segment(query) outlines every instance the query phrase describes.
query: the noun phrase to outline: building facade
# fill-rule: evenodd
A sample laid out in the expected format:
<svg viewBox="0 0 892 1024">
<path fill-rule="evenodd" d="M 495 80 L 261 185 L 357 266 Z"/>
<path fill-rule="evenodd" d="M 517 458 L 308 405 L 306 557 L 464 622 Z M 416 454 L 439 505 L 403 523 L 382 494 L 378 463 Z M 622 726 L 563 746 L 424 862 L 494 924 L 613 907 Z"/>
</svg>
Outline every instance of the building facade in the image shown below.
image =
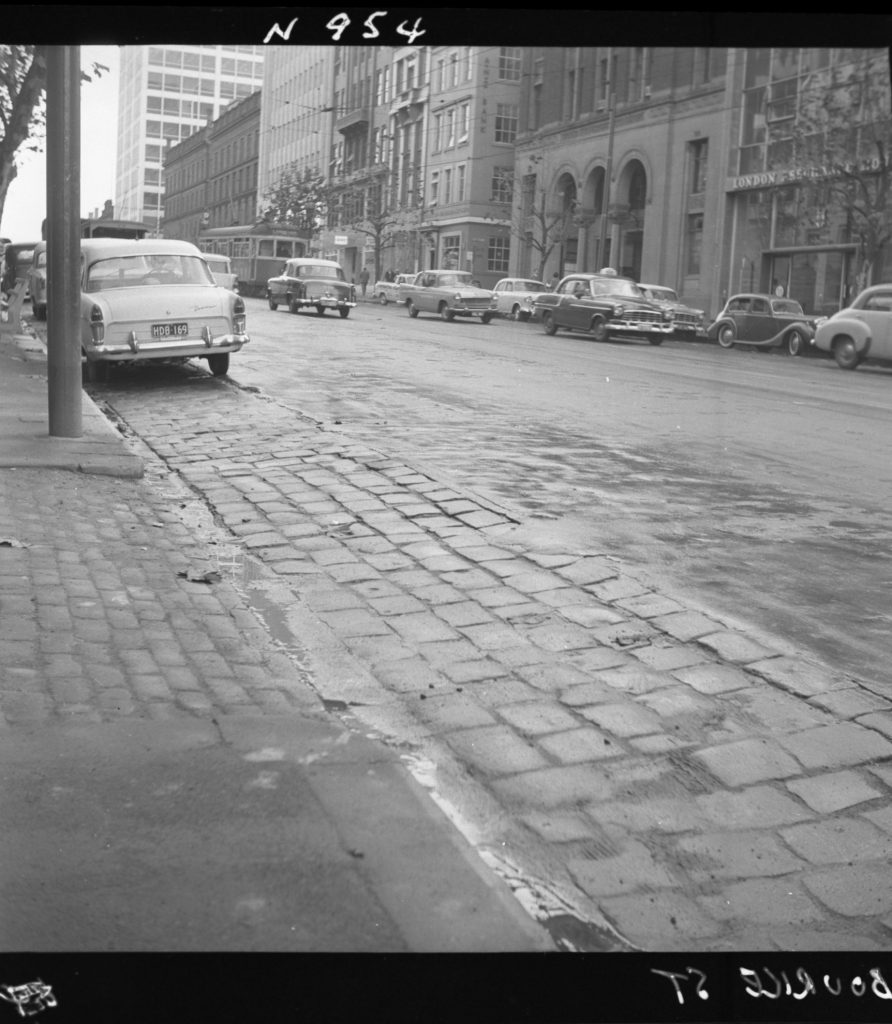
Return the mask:
<svg viewBox="0 0 892 1024">
<path fill-rule="evenodd" d="M 261 101 L 262 92 L 254 92 L 241 101 L 233 102 L 217 119 L 166 151 L 163 170 L 164 210 L 161 225 L 163 235 L 197 243 L 202 229 L 253 224 L 257 216 L 258 197 L 257 188 Z"/>
<path fill-rule="evenodd" d="M 180 45 L 174 46 L 126 46 L 121 48 L 115 207 L 122 218 L 144 220 L 159 232 L 163 213 L 162 167 L 165 148 L 177 144 L 214 119 L 234 100 L 241 99 L 262 87 L 264 47 L 220 45 L 199 46 Z"/>
</svg>

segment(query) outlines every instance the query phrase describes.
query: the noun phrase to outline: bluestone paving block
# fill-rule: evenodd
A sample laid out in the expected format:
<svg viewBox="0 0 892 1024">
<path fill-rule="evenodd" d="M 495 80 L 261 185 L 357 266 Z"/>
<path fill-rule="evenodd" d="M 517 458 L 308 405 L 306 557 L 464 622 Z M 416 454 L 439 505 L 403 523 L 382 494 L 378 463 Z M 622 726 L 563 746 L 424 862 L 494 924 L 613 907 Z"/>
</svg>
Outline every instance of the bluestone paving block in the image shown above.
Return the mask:
<svg viewBox="0 0 892 1024">
<path fill-rule="evenodd" d="M 576 728 L 562 733 L 552 733 L 539 739 L 538 744 L 551 756 L 562 763 L 569 764 L 606 758 L 617 757 L 625 753 L 620 746 L 597 730 L 590 728 Z"/>
<path fill-rule="evenodd" d="M 458 638 L 459 634 L 431 612 L 426 611 L 417 613 L 393 615 L 387 617 L 386 621 L 389 626 L 407 640 L 411 642 L 424 643 L 453 640 Z"/>
<path fill-rule="evenodd" d="M 585 588 L 601 600 L 607 602 L 611 602 L 630 597 L 643 595 L 648 592 L 645 586 L 630 577 L 623 575 L 589 585 Z"/>
<path fill-rule="evenodd" d="M 516 646 L 521 639 L 515 629 L 498 621 L 493 622 L 463 626 L 460 632 L 465 636 L 479 649 L 489 651 L 495 651 Z"/>
<path fill-rule="evenodd" d="M 501 559 L 486 559 L 478 563 L 482 568 L 503 580 L 533 571 L 529 563 L 521 558 L 505 558 Z M 557 580 L 558 585 L 564 581 Z"/>
<path fill-rule="evenodd" d="M 598 673 L 599 680 L 618 690 L 637 695 L 645 694 L 658 689 L 677 685 L 673 676 L 668 673 L 657 672 L 637 663 L 633 663 L 611 668 L 606 668 Z"/>
<path fill-rule="evenodd" d="M 616 736 L 628 737 L 657 732 L 662 728 L 660 716 L 650 709 L 641 706 L 631 701 L 620 703 L 603 703 L 580 707 L 580 712 L 585 718 Z"/>
<path fill-rule="evenodd" d="M 642 618 L 652 618 L 677 612 L 684 611 L 683 607 L 675 601 L 669 598 L 651 591 L 645 591 L 644 593 L 618 599 L 615 603 L 620 608 Z"/>
<path fill-rule="evenodd" d="M 616 612 L 603 605 L 592 605 L 588 606 L 576 604 L 557 606 L 561 615 L 569 621 L 589 630 L 593 630 L 623 622 L 627 618 L 624 614 Z"/>
<path fill-rule="evenodd" d="M 440 669 L 453 683 L 460 684 L 500 678 L 509 675 L 508 670 L 493 660 L 485 658 L 472 661 L 446 664 Z"/>
<path fill-rule="evenodd" d="M 530 570 L 528 566 L 525 571 L 505 577 L 505 584 L 524 594 L 538 594 L 544 591 L 553 591 L 558 588 L 563 589 L 564 580 L 548 572 Z"/>
<path fill-rule="evenodd" d="M 574 650 L 598 646 L 590 631 L 569 623 L 555 622 L 549 622 L 542 625 L 523 628 L 529 641 L 546 650 L 556 652 Z"/>
<path fill-rule="evenodd" d="M 697 612 L 684 611 L 652 618 L 652 623 L 660 629 L 684 643 L 716 632 L 719 625 L 716 621 Z"/>
<path fill-rule="evenodd" d="M 830 713 L 837 719 L 844 718 L 855 718 L 860 715 L 864 715 L 874 711 L 889 709 L 892 705 L 889 701 L 861 687 L 854 686 L 847 688 L 842 688 L 813 696 L 809 699 L 809 703 Z"/>
<path fill-rule="evenodd" d="M 892 712 L 886 711 L 878 711 L 861 716 L 857 720 L 857 724 L 877 731 L 888 737 L 892 738 Z"/>
<path fill-rule="evenodd" d="M 708 660 L 703 651 L 691 646 L 676 644 L 669 645 L 658 641 L 645 646 L 631 649 L 631 655 L 649 667 L 661 671 L 671 671 L 679 668 L 702 664 Z"/>
<path fill-rule="evenodd" d="M 716 778 L 726 785 L 736 787 L 774 779 L 784 779 L 801 774 L 800 765 L 774 741 L 762 738 L 750 738 L 701 750 L 694 754 Z"/>
<path fill-rule="evenodd" d="M 480 770 L 492 775 L 506 775 L 543 768 L 548 762 L 535 748 L 515 735 L 511 729 L 503 726 L 494 726 L 464 730 L 450 734 L 447 739 L 450 745 L 457 754 Z"/>
<path fill-rule="evenodd" d="M 576 809 L 579 804 L 597 798 L 606 798 L 614 791 L 614 783 L 603 769 L 585 764 L 547 768 L 520 773 L 506 778 L 494 780 L 492 787 L 508 807 L 520 807 L 538 810 L 565 807 Z"/>
<path fill-rule="evenodd" d="M 349 608 L 344 610 L 319 612 L 319 617 L 341 636 L 362 636 L 381 635 L 390 633 L 387 623 L 378 616 L 362 609 Z"/>
<path fill-rule="evenodd" d="M 808 697 L 835 689 L 848 687 L 849 683 L 825 669 L 796 658 L 786 656 L 751 662 L 747 668 L 773 683 L 798 695 Z"/>
<path fill-rule="evenodd" d="M 706 834 L 680 837 L 675 844 L 673 859 L 680 858 L 688 867 L 688 874 L 693 881 L 702 883 L 719 878 L 746 878 L 783 875 L 805 866 L 801 860 L 782 846 L 774 836 L 758 832 L 735 832 Z"/>
<path fill-rule="evenodd" d="M 573 651 L 568 654 L 568 662 L 582 671 L 588 673 L 599 673 L 606 669 L 616 668 L 624 666 L 633 667 L 636 663 L 630 654 L 610 647 L 598 645 L 585 650 Z"/>
<path fill-rule="evenodd" d="M 615 827 L 629 832 L 646 834 L 654 832 L 670 834 L 692 831 L 702 831 L 710 825 L 710 819 L 687 798 L 675 797 L 652 797 L 632 801 L 612 800 L 591 802 L 585 807 L 586 813 L 597 823 L 604 828 Z"/>
<path fill-rule="evenodd" d="M 824 912 L 797 882 L 787 879 L 760 878 L 735 883 L 722 888 L 716 895 L 698 895 L 698 902 L 711 917 L 723 920 L 733 920 L 737 919 L 764 924 L 780 924 L 801 925 L 815 923 L 825 918 Z"/>
<path fill-rule="evenodd" d="M 478 590 L 492 587 L 496 582 L 493 576 L 489 573 L 477 568 L 442 573 L 441 578 L 443 582 L 463 590 Z M 480 600 L 479 596 L 475 593 L 474 600 Z M 485 600 L 480 602 L 486 604 Z"/>
<path fill-rule="evenodd" d="M 576 718 L 559 704 L 541 699 L 530 703 L 518 703 L 505 706 L 500 709 L 500 714 L 510 726 L 530 735 L 537 735 L 575 728 L 579 724 Z"/>
<path fill-rule="evenodd" d="M 518 668 L 516 674 L 539 689 L 546 691 L 554 691 L 581 684 L 591 682 L 591 676 L 574 666 L 562 662 L 541 661 Z M 540 657 L 547 658 L 548 656 L 539 651 Z"/>
<path fill-rule="evenodd" d="M 887 802 L 885 805 L 874 810 L 868 810 L 863 812 L 863 817 L 870 821 L 879 828 L 888 834 L 892 834 L 892 806 Z"/>
<path fill-rule="evenodd" d="M 417 653 L 412 647 L 405 645 L 400 638 L 393 634 L 385 634 L 376 636 L 359 636 L 343 638 L 345 644 L 356 657 L 373 668 L 380 663 L 400 660 L 417 657 Z"/>
<path fill-rule="evenodd" d="M 401 692 L 417 692 L 442 689 L 450 685 L 448 680 L 419 657 L 379 663 L 374 670 L 375 677 L 386 687 Z"/>
<path fill-rule="evenodd" d="M 652 709 L 663 719 L 671 719 L 683 716 L 686 720 L 686 724 L 700 726 L 703 719 L 719 717 L 722 713 L 721 708 L 714 699 L 698 693 L 682 684 L 663 688 L 639 696 L 640 703 Z"/>
<path fill-rule="evenodd" d="M 783 830 L 781 834 L 786 843 L 799 855 L 813 864 L 827 864 L 832 863 L 877 860 L 889 864 L 892 853 L 892 838 L 869 822 L 858 818 L 841 818 L 837 817 L 824 821 L 797 825 Z"/>
<path fill-rule="evenodd" d="M 466 684 L 466 689 L 478 700 L 487 706 L 499 708 L 508 704 L 533 700 L 536 696 L 536 691 L 519 680 L 511 678 L 504 678 Z"/>
<path fill-rule="evenodd" d="M 415 706 L 415 713 L 429 724 L 445 731 L 464 730 L 486 726 L 493 726 L 497 724 L 493 716 L 474 701 L 463 694 L 452 693 L 439 696 L 429 696 Z"/>
<path fill-rule="evenodd" d="M 875 731 L 850 722 L 819 727 L 795 734 L 779 737 L 779 742 L 807 768 L 831 768 L 855 765 L 892 757 L 892 743 Z"/>
<path fill-rule="evenodd" d="M 764 785 L 746 789 L 740 792 L 717 791 L 713 793 L 697 795 L 693 800 L 714 826 L 732 829 L 750 829 L 775 827 L 805 821 L 812 815 L 795 800 L 770 786 Z"/>
<path fill-rule="evenodd" d="M 812 808 L 819 813 L 829 814 L 882 796 L 880 789 L 871 785 L 856 771 L 846 770 L 817 776 L 787 781 L 786 786 Z"/>
<path fill-rule="evenodd" d="M 741 633 L 734 630 L 721 630 L 705 636 L 698 637 L 697 642 L 716 653 L 723 660 L 744 664 L 758 661 L 762 658 L 761 664 L 772 655 L 771 651 L 755 641 Z"/>
<path fill-rule="evenodd" d="M 673 675 L 678 679 L 702 693 L 715 694 L 751 687 L 753 683 L 753 677 L 747 674 L 745 670 L 738 667 L 713 663 L 709 663 L 686 668 L 671 670 Z"/>
<path fill-rule="evenodd" d="M 581 813 L 554 811 L 556 812 L 532 812 L 521 815 L 521 819 L 534 831 L 549 843 L 567 843 L 590 839 L 600 831 Z"/>
<path fill-rule="evenodd" d="M 473 599 L 486 608 L 497 609 L 504 606 L 527 604 L 526 596 L 506 586 L 497 585 L 479 588 L 473 592 Z"/>
<path fill-rule="evenodd" d="M 888 863 L 872 864 L 864 863 L 823 869 L 806 872 L 801 880 L 810 893 L 832 911 L 848 917 L 863 917 L 888 914 L 892 909 L 892 875 Z"/>
<path fill-rule="evenodd" d="M 608 897 L 600 902 L 600 907 L 623 935 L 644 950 L 689 949 L 692 939 L 705 939 L 718 935 L 723 927 L 708 916 L 691 898 L 674 891 L 662 890 L 656 893 L 644 893 Z M 666 979 L 667 986 L 672 981 Z"/>
<path fill-rule="evenodd" d="M 599 682 L 593 681 L 591 682 L 574 684 L 564 689 L 560 689 L 559 698 L 560 702 L 568 706 L 581 708 L 600 703 L 616 703 L 616 692 L 611 687 Z"/>
<path fill-rule="evenodd" d="M 569 859 L 568 866 L 570 872 L 582 889 L 589 895 L 595 897 L 618 895 L 656 888 L 668 888 L 677 886 L 678 882 L 663 865 L 656 862 L 647 847 L 635 840 L 628 842 L 621 855 L 596 860 L 577 858 Z"/>
<path fill-rule="evenodd" d="M 605 560 L 594 558 L 582 558 L 568 564 L 555 567 L 555 572 L 566 579 L 581 586 L 587 586 L 618 575 L 618 570 L 611 564 Z"/>
<path fill-rule="evenodd" d="M 474 601 L 462 601 L 457 603 L 435 605 L 435 613 L 442 618 L 453 627 L 469 626 L 492 622 L 492 616 Z"/>
<path fill-rule="evenodd" d="M 507 522 L 504 517 L 488 511 L 483 510 L 461 513 L 456 517 L 468 526 L 480 529 Z"/>
</svg>

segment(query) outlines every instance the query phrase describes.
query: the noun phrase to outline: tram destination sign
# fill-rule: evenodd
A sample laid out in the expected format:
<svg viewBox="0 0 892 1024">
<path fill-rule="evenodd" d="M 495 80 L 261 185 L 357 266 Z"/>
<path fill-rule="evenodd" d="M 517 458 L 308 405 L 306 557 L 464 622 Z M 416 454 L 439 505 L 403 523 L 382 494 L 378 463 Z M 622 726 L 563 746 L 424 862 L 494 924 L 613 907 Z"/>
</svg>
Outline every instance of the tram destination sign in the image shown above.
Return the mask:
<svg viewBox="0 0 892 1024">
<path fill-rule="evenodd" d="M 845 163 L 798 167 L 784 168 L 738 176 L 729 180 L 727 191 L 738 191 L 755 189 L 809 180 L 827 179 L 852 174 L 878 172 L 881 168 L 881 162 L 878 156 L 858 162 L 850 161 Z"/>
</svg>

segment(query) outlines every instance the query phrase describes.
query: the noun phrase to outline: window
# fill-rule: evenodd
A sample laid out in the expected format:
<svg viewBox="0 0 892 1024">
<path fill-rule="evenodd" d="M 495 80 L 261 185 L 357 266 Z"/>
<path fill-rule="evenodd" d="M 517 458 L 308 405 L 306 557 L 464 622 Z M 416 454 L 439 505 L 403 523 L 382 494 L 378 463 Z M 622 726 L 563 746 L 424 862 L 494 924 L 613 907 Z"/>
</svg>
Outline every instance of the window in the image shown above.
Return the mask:
<svg viewBox="0 0 892 1024">
<path fill-rule="evenodd" d="M 450 82 L 451 86 L 456 86 L 459 82 L 459 62 L 458 53 L 454 52 L 450 56 Z"/>
<path fill-rule="evenodd" d="M 487 262 L 487 270 L 493 272 L 503 274 L 508 273 L 510 252 L 510 242 L 508 238 L 502 237 L 492 237 L 488 239 Z"/>
<path fill-rule="evenodd" d="M 149 72 L 147 79 L 147 88 L 161 91 L 163 84 L 163 76 L 157 72 Z"/>
<path fill-rule="evenodd" d="M 438 74 L 438 91 L 441 91 L 445 90 L 447 81 L 446 76 L 446 67 L 444 59 L 439 59 L 437 64 Z"/>
<path fill-rule="evenodd" d="M 518 109 L 516 104 L 500 104 L 496 105 L 495 130 L 495 143 L 514 143 L 517 131 Z"/>
<path fill-rule="evenodd" d="M 469 136 L 470 124 L 470 103 L 463 103 L 459 109 L 459 142 L 463 142 L 467 140 Z"/>
<path fill-rule="evenodd" d="M 442 201 L 444 205 L 449 205 L 452 201 L 452 177 L 453 173 L 452 169 L 446 169 L 444 172 L 443 178 Z"/>
<path fill-rule="evenodd" d="M 433 206 L 437 205 L 439 201 L 439 171 L 434 171 L 431 176 L 430 195 L 430 205 Z"/>
<path fill-rule="evenodd" d="M 456 175 L 456 202 L 464 202 L 466 198 L 465 192 L 466 188 L 466 165 L 462 164 L 457 167 Z"/>
<path fill-rule="evenodd" d="M 512 185 L 513 172 L 511 168 L 501 167 L 494 167 L 491 182 L 491 201 L 499 203 L 507 204 L 511 203 L 513 190 Z"/>
<path fill-rule="evenodd" d="M 451 147 L 455 145 L 455 129 L 456 109 L 452 108 L 446 113 L 446 146 Z"/>
<path fill-rule="evenodd" d="M 708 139 L 695 140 L 689 144 L 691 159 L 691 194 L 703 194 L 706 190 L 706 180 L 708 149 Z"/>
<path fill-rule="evenodd" d="M 519 81 L 521 78 L 522 48 L 518 47 L 501 47 L 499 53 L 498 78 L 504 81 Z"/>
<path fill-rule="evenodd" d="M 461 235 L 449 235 L 442 238 L 442 250 L 441 267 L 444 269 L 458 269 L 460 263 L 461 241 Z"/>
<path fill-rule="evenodd" d="M 147 145 L 145 148 L 145 160 L 148 162 L 160 162 L 161 153 L 159 145 Z"/>
<path fill-rule="evenodd" d="M 698 214 L 688 215 L 686 233 L 686 275 L 695 276 L 700 275 L 703 231 L 703 214 Z"/>
</svg>

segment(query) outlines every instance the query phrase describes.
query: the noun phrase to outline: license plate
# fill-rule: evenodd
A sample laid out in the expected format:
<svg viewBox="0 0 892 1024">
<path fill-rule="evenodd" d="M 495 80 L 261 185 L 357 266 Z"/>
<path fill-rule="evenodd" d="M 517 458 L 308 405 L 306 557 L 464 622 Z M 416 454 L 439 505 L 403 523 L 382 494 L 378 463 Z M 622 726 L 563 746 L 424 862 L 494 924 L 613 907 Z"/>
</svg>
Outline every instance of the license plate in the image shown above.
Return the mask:
<svg viewBox="0 0 892 1024">
<path fill-rule="evenodd" d="M 182 322 L 183 323 L 159 324 L 153 324 L 151 327 L 151 334 L 153 338 L 185 337 L 189 333 L 188 323 Z"/>
</svg>

